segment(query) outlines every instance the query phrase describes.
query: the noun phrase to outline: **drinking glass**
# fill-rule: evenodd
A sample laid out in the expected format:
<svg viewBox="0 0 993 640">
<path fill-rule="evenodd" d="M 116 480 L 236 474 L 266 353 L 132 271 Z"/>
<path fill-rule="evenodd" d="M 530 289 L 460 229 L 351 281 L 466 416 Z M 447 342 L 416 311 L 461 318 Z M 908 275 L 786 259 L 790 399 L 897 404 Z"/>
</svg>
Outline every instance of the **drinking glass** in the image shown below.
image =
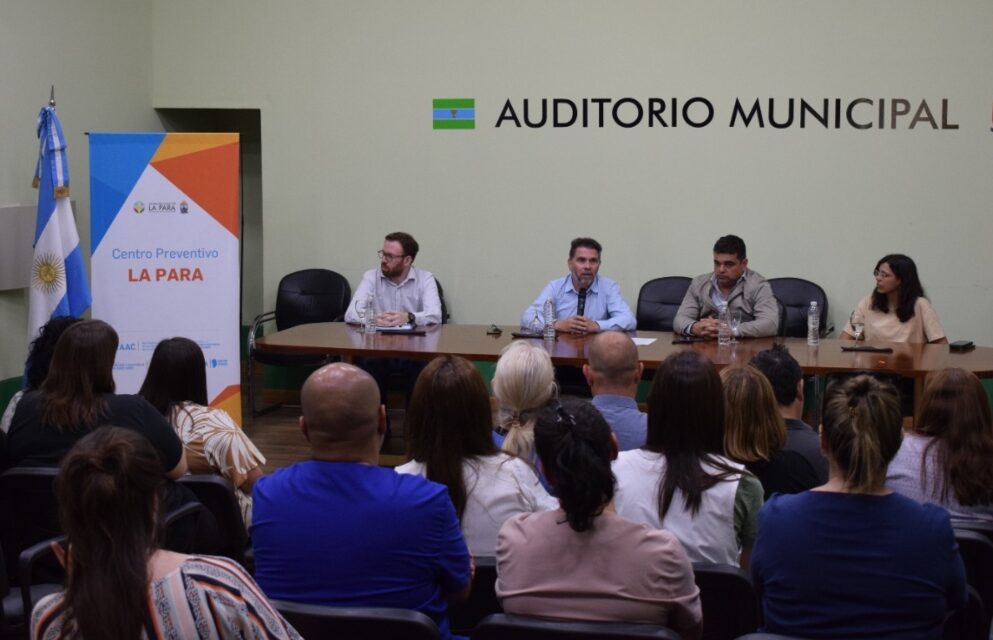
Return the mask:
<svg viewBox="0 0 993 640">
<path fill-rule="evenodd" d="M 742 320 L 742 314 L 741 310 L 734 310 L 730 312 L 729 323 L 732 331 L 731 336 L 731 343 L 735 344 L 739 342 L 736 338 L 738 329 Z"/>
<path fill-rule="evenodd" d="M 853 311 L 850 317 L 850 323 L 853 329 L 856 344 L 861 337 L 863 333 L 864 329 L 864 321 L 855 321 L 855 312 Z"/>
</svg>

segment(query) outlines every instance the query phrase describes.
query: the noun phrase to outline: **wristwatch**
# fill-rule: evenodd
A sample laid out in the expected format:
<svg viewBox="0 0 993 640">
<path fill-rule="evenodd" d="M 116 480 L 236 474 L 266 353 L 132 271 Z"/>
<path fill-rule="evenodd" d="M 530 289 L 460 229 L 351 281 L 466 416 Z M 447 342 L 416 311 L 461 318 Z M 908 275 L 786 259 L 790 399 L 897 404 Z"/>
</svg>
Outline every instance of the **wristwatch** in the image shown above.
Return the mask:
<svg viewBox="0 0 993 640">
<path fill-rule="evenodd" d="M 414 325 L 415 323 L 415 317 L 413 313 L 412 312 L 408 312 L 407 316 L 407 320 L 409 324 Z"/>
</svg>

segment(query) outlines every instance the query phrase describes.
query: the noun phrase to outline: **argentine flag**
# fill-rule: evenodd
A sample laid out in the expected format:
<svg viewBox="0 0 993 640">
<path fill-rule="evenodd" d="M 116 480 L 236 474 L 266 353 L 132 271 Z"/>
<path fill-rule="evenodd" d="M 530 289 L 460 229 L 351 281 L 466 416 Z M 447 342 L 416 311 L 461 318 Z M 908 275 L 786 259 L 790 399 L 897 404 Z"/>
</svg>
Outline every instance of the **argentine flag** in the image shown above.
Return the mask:
<svg viewBox="0 0 993 640">
<path fill-rule="evenodd" d="M 40 142 L 40 151 L 33 184 L 39 189 L 38 205 L 30 290 L 28 336 L 30 341 L 37 337 L 40 327 L 54 316 L 79 316 L 91 305 L 91 295 L 85 272 L 78 235 L 69 199 L 69 174 L 66 156 L 66 145 L 61 126 L 53 106 L 41 108 L 37 124 L 37 132 Z"/>
</svg>

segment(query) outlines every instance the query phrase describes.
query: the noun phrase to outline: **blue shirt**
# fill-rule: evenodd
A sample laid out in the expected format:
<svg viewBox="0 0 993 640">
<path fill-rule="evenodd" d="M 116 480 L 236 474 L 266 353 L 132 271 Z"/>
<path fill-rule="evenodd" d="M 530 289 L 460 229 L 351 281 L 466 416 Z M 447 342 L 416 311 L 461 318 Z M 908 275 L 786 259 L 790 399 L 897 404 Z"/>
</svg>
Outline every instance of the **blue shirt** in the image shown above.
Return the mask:
<svg viewBox="0 0 993 640">
<path fill-rule="evenodd" d="M 772 496 L 759 513 L 758 534 L 751 560 L 752 579 L 761 599 L 766 632 L 809 638 L 941 639 L 945 613 L 965 604 L 965 573 L 947 512 L 935 505 L 921 505 L 899 494 L 880 496 L 811 491 L 797 494 Z"/>
<path fill-rule="evenodd" d="M 619 285 L 615 281 L 597 275 L 588 289 L 583 316 L 596 321 L 602 330 L 619 330 L 630 331 L 636 329 L 636 319 L 622 296 Z M 549 282 L 536 299 L 521 315 L 521 327 L 529 328 L 536 313 L 543 324 L 543 306 L 546 299 L 551 298 L 554 302 L 556 311 L 555 320 L 567 318 L 577 314 L 578 302 L 578 291 L 574 288 L 571 274 Z"/>
<path fill-rule="evenodd" d="M 600 394 L 592 397 L 592 403 L 601 413 L 617 437 L 619 449 L 623 451 L 640 448 L 645 445 L 647 430 L 647 414 L 639 410 L 635 399 L 626 396 L 607 394 Z"/>
<path fill-rule="evenodd" d="M 427 614 L 438 624 L 444 638 L 451 637 L 446 614 L 445 594 L 462 591 L 470 579 L 469 554 L 446 487 L 415 475 L 398 474 L 391 469 L 357 463 L 310 461 L 290 465 L 258 480 L 254 487 L 253 521 L 251 531 L 256 567 L 255 579 L 269 597 L 303 603 L 349 607 L 393 607 L 413 609 Z"/>
</svg>

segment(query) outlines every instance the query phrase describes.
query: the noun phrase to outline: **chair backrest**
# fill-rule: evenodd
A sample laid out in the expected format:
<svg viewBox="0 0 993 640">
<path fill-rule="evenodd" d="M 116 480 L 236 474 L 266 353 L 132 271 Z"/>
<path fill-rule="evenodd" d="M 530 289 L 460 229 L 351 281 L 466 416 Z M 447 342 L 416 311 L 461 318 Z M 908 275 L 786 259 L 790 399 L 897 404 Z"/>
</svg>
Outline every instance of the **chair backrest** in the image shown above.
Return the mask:
<svg viewBox="0 0 993 640">
<path fill-rule="evenodd" d="M 284 276 L 280 282 L 277 292 L 275 315 L 277 330 L 283 330 L 302 324 L 333 321 L 343 316 L 351 297 L 351 290 L 348 281 L 341 275 L 333 271 L 315 268 L 298 271 Z"/>
<path fill-rule="evenodd" d="M 178 482 L 191 490 L 208 511 L 212 513 L 217 523 L 221 545 L 218 553 L 244 565 L 245 561 L 245 551 L 248 545 L 248 537 L 241 511 L 233 486 L 228 480 L 220 476 L 211 474 L 196 474 L 179 477 Z"/>
<path fill-rule="evenodd" d="M 483 619 L 471 634 L 472 640 L 543 640 L 547 639 L 618 640 L 654 639 L 661 640 L 679 640 L 681 636 L 673 630 L 662 625 L 615 622 L 593 622 L 549 619 L 505 614 L 493 614 Z"/>
<path fill-rule="evenodd" d="M 954 533 L 966 571 L 967 581 L 977 592 L 985 607 L 986 613 L 985 626 L 988 630 L 993 618 L 993 542 L 982 533 L 972 530 L 955 528 Z"/>
<path fill-rule="evenodd" d="M 441 308 L 441 324 L 447 324 L 450 318 L 450 314 L 448 310 L 444 295 L 443 288 L 439 280 L 435 277 Z"/>
<path fill-rule="evenodd" d="M 809 640 L 805 638 L 794 636 L 788 636 L 779 634 L 762 632 L 757 632 L 751 633 L 739 637 L 735 640 Z"/>
<path fill-rule="evenodd" d="M 781 277 L 768 280 L 775 296 L 783 304 L 785 321 L 781 323 L 779 335 L 790 337 L 807 337 L 807 312 L 811 301 L 816 301 L 820 309 L 820 336 L 826 335 L 829 320 L 828 315 L 828 300 L 823 288 L 813 282 L 804 279 L 791 277 Z"/>
<path fill-rule="evenodd" d="M 718 563 L 698 562 L 693 564 L 696 585 L 699 587 L 704 621 L 703 640 L 731 640 L 745 634 L 756 631 L 759 627 L 761 620 L 759 600 L 750 578 L 746 572 L 735 566 Z"/>
<path fill-rule="evenodd" d="M 21 552 L 36 543 L 61 535 L 62 531 L 58 519 L 54 482 L 58 469 L 53 467 L 17 467 L 0 474 L 0 546 L 2 546 L 9 579 L 13 582 L 15 569 L 18 565 L 18 558 Z"/>
<path fill-rule="evenodd" d="M 495 613 L 502 613 L 502 608 L 495 592 L 496 572 L 495 557 L 474 557 L 476 565 L 476 570 L 469 598 L 460 604 L 449 605 L 448 616 L 451 629 L 455 633 L 467 634 L 484 618 Z"/>
<path fill-rule="evenodd" d="M 654 331 L 673 331 L 673 321 L 692 280 L 688 277 L 682 276 L 670 276 L 657 278 L 646 282 L 639 291 L 636 314 L 638 329 Z"/>
<path fill-rule="evenodd" d="M 433 620 L 424 614 L 413 610 L 389 608 L 342 608 L 296 603 L 272 599 L 272 604 L 299 633 L 302 637 L 310 639 L 329 638 L 342 638 L 378 640 L 434 640 L 440 638 L 440 632 Z"/>
<path fill-rule="evenodd" d="M 943 638 L 949 640 L 987 640 L 991 630 L 982 599 L 974 587 L 969 586 L 967 589 L 965 606 L 952 612 L 945 622 L 943 630 Z"/>
</svg>

